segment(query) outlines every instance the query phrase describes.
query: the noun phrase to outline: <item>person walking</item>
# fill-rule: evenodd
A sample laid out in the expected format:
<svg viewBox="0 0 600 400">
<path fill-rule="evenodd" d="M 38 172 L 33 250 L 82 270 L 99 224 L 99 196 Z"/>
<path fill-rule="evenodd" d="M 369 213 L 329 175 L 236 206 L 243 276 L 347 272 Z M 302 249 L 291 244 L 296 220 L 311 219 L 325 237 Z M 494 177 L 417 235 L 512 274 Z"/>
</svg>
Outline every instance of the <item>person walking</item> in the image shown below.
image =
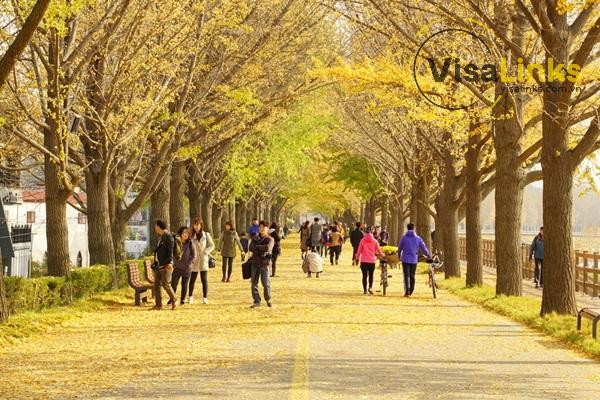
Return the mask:
<svg viewBox="0 0 600 400">
<path fill-rule="evenodd" d="M 321 238 L 322 226 L 319 221 L 319 217 L 315 217 L 313 223 L 310 228 L 310 235 L 311 249 L 316 252 L 320 253 Z"/>
<path fill-rule="evenodd" d="M 222 282 L 230 283 L 232 272 L 234 259 L 237 255 L 236 251 L 236 247 L 239 248 L 241 253 L 245 252 L 238 235 L 232 222 L 227 221 L 224 226 L 224 230 L 221 234 L 219 242 L 219 251 L 222 257 Z"/>
<path fill-rule="evenodd" d="M 331 227 L 331 231 L 329 241 L 330 245 L 329 249 L 330 263 L 332 265 L 338 265 L 338 262 L 343 242 L 343 238 L 341 234 L 338 230 L 338 226 L 334 225 Z"/>
<path fill-rule="evenodd" d="M 323 255 L 326 257 L 328 253 L 330 240 L 330 228 L 326 225 L 325 225 L 321 233 L 321 241 L 320 256 L 323 257 Z"/>
<path fill-rule="evenodd" d="M 419 249 L 429 258 L 431 258 L 429 251 L 421 237 L 415 233 L 413 222 L 407 225 L 407 231 L 400 240 L 398 244 L 398 256 L 401 258 L 403 269 L 405 292 L 404 296 L 409 297 L 413 294 L 415 286 L 415 277 L 418 260 Z"/>
<path fill-rule="evenodd" d="M 250 244 L 251 262 L 251 289 L 253 300 L 253 304 L 250 308 L 255 308 L 261 306 L 261 298 L 259 292 L 259 280 L 261 281 L 264 291 L 264 297 L 269 307 L 272 307 L 270 281 L 270 268 L 275 241 L 268 233 L 269 228 L 265 221 L 259 222 L 259 234 L 254 236 Z"/>
<path fill-rule="evenodd" d="M 190 232 L 189 228 L 184 226 L 178 230 L 178 234 L 175 240 L 180 242 L 181 254 L 179 260 L 175 261 L 171 284 L 174 292 L 177 293 L 177 287 L 181 277 L 181 284 L 180 305 L 184 305 L 186 298 L 188 289 L 192 266 L 196 258 L 196 249 L 190 237 Z"/>
<path fill-rule="evenodd" d="M 530 254 L 529 256 L 530 262 L 533 257 L 535 264 L 534 276 L 535 288 L 543 288 L 543 261 L 544 257 L 543 240 L 543 227 L 540 227 L 540 231 L 534 238 L 530 247 Z"/>
<path fill-rule="evenodd" d="M 385 227 L 381 227 L 381 232 L 380 230 L 378 241 L 381 247 L 382 246 L 387 246 L 389 242 L 389 233 L 387 232 Z"/>
<path fill-rule="evenodd" d="M 303 260 L 305 256 L 309 249 L 310 237 L 310 230 L 309 221 L 306 221 L 301 227 L 299 231 L 300 235 L 300 241 L 301 257 Z"/>
<path fill-rule="evenodd" d="M 277 223 L 273 222 L 270 226 L 269 230 L 269 234 L 274 240 L 274 245 L 272 254 L 271 267 L 271 277 L 276 277 L 276 263 L 278 258 L 281 253 L 281 238 L 279 234 L 279 228 Z"/>
<path fill-rule="evenodd" d="M 161 287 L 168 293 L 173 311 L 176 309 L 176 304 L 175 295 L 171 283 L 174 261 L 173 256 L 175 245 L 175 241 L 173 237 L 167 229 L 165 221 L 158 219 L 155 225 L 155 231 L 159 238 L 154 254 L 155 265 L 154 272 L 155 277 L 153 288 L 153 292 L 155 299 L 155 306 L 150 310 L 162 310 L 162 296 Z"/>
<path fill-rule="evenodd" d="M 210 232 L 204 231 L 204 223 L 197 217 L 193 222 L 191 237 L 196 249 L 197 256 L 192 266 L 192 270 L 190 278 L 189 291 L 189 299 L 188 301 L 191 305 L 194 301 L 193 296 L 196 280 L 199 274 L 200 275 L 203 295 L 203 303 L 208 305 L 208 281 L 209 259 L 210 253 L 216 248 Z"/>
<path fill-rule="evenodd" d="M 351 244 L 353 248 L 353 254 L 352 258 L 353 260 L 353 264 L 351 265 L 358 265 L 358 261 L 356 259 L 356 254 L 360 243 L 364 236 L 364 233 L 361 228 L 361 224 L 362 223 L 358 222 L 356 224 L 356 228 L 351 232 L 350 237 Z"/>
<path fill-rule="evenodd" d="M 356 252 L 355 259 L 359 262 L 362 273 L 362 279 L 363 291 L 365 295 L 372 295 L 373 293 L 372 289 L 375 266 L 377 256 L 381 257 L 385 256 L 378 243 L 375 239 L 372 233 L 372 228 L 369 227 L 363 238 L 360 242 Z M 367 285 L 367 278 L 368 280 L 368 288 Z"/>
</svg>

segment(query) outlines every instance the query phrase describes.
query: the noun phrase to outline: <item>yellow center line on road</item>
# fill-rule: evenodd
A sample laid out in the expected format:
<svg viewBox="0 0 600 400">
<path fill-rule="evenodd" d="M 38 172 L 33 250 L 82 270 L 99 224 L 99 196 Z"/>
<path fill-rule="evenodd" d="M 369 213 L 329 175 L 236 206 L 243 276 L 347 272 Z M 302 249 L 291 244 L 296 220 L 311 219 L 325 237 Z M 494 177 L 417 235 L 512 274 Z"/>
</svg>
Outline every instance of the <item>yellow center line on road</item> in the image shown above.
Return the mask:
<svg viewBox="0 0 600 400">
<path fill-rule="evenodd" d="M 300 334 L 297 343 L 291 390 L 289 400 L 309 400 L 309 364 L 310 350 L 308 338 L 306 334 Z"/>
</svg>

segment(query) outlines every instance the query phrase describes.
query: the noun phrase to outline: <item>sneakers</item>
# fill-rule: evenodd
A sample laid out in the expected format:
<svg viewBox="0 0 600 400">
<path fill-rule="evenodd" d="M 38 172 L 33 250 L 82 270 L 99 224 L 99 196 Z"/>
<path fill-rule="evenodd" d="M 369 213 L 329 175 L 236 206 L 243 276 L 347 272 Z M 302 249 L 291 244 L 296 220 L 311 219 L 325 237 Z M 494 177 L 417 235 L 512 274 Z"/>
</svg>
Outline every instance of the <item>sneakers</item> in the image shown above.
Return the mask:
<svg viewBox="0 0 600 400">
<path fill-rule="evenodd" d="M 231 282 L 231 278 L 227 278 L 225 281 L 226 283 L 230 283 Z"/>
<path fill-rule="evenodd" d="M 226 278 L 224 276 L 221 281 L 222 282 L 226 282 Z"/>
<path fill-rule="evenodd" d="M 364 291 L 363 294 L 366 295 L 368 294 L 367 291 Z"/>
<path fill-rule="evenodd" d="M 189 304 L 193 304 L 194 302 L 194 300 L 193 296 L 189 296 L 188 302 Z"/>
<path fill-rule="evenodd" d="M 203 298 L 203 304 L 208 304 L 208 299 L 207 298 Z"/>
<path fill-rule="evenodd" d="M 373 295 L 374 294 L 372 290 L 373 289 L 369 289 L 368 291 L 369 295 Z"/>
<path fill-rule="evenodd" d="M 254 304 L 250 306 L 251 309 L 260 307 L 260 303 L 254 303 Z"/>
<path fill-rule="evenodd" d="M 273 306 L 272 302 L 270 301 L 267 302 L 268 307 L 272 308 Z"/>
</svg>

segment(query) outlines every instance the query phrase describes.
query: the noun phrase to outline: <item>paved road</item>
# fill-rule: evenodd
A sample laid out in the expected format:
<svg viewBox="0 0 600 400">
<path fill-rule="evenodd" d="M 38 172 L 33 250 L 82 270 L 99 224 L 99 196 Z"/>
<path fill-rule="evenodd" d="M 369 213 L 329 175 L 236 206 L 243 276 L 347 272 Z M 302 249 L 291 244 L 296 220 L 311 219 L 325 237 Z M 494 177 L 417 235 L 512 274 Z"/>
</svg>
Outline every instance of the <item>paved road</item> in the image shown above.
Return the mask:
<svg viewBox="0 0 600 400">
<path fill-rule="evenodd" d="M 554 341 L 509 320 L 443 292 L 433 301 L 423 276 L 419 277 L 416 295 L 409 299 L 401 297 L 401 272 L 393 270 L 389 297 L 363 296 L 358 269 L 350 266 L 350 249 L 344 249 L 340 266 L 328 267 L 320 279 L 308 279 L 301 274 L 299 253 L 295 241 L 286 244 L 279 268 L 279 277 L 273 280 L 275 307 L 250 310 L 249 283 L 240 279 L 239 265 L 235 272 L 236 280 L 230 284 L 220 283 L 219 271 L 211 271 L 210 305 L 187 305 L 176 311 L 150 312 L 119 303 L 109 303 L 103 312 L 85 313 L 60 328 L 0 351 L 0 367 L 3 377 L 0 398 L 193 399 L 594 399 L 600 398 L 600 364 L 566 349 Z"/>
</svg>

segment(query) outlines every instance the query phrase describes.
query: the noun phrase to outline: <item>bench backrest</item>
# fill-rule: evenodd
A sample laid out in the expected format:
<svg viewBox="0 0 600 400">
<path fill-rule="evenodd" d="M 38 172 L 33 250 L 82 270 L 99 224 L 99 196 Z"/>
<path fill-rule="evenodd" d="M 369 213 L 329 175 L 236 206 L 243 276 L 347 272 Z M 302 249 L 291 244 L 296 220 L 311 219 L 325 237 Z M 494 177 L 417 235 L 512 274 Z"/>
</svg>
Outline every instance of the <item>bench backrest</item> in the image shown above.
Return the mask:
<svg viewBox="0 0 600 400">
<path fill-rule="evenodd" d="M 154 283 L 154 273 L 152 269 L 152 261 L 147 259 L 145 260 L 144 261 L 144 265 L 145 277 L 148 282 L 153 283 Z"/>
<path fill-rule="evenodd" d="M 130 262 L 126 265 L 128 266 L 128 278 L 130 286 L 135 287 L 139 287 L 143 286 L 140 280 L 140 276 L 137 262 Z"/>
</svg>

